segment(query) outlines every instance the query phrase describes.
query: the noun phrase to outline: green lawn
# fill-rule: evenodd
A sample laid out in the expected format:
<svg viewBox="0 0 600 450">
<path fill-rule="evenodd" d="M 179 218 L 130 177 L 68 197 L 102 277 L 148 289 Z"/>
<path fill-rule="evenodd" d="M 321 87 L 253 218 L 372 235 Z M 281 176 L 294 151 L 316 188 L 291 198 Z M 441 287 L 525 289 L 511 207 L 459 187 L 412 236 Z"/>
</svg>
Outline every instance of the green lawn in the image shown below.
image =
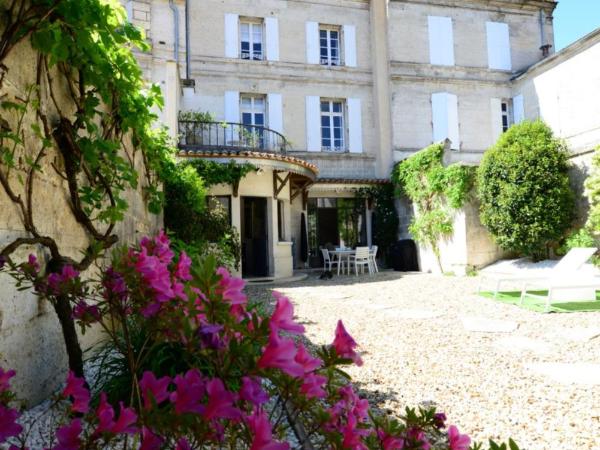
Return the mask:
<svg viewBox="0 0 600 450">
<path fill-rule="evenodd" d="M 532 311 L 541 312 L 545 312 L 545 300 L 533 298 L 525 298 L 523 305 L 519 305 L 520 301 L 520 291 L 512 292 L 500 292 L 495 300 L 493 292 L 481 292 L 480 296 L 508 304 L 512 304 Z M 557 303 L 552 303 L 550 307 L 550 312 L 560 312 L 558 313 L 575 312 L 600 311 L 600 291 L 596 291 L 596 301 L 577 301 Z M 532 294 L 543 295 L 547 294 L 547 291 L 533 291 Z"/>
</svg>

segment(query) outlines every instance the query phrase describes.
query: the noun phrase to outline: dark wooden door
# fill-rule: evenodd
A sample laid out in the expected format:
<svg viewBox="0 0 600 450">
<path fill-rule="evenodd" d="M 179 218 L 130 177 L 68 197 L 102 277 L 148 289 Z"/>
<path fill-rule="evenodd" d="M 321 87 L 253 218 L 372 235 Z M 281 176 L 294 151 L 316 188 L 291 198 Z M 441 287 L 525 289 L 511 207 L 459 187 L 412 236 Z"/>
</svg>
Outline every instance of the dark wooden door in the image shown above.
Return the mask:
<svg viewBox="0 0 600 450">
<path fill-rule="evenodd" d="M 267 205 L 267 199 L 260 197 L 242 197 L 242 228 L 241 232 L 242 246 L 242 273 L 244 277 L 265 277 L 269 275 L 268 230 Z"/>
</svg>

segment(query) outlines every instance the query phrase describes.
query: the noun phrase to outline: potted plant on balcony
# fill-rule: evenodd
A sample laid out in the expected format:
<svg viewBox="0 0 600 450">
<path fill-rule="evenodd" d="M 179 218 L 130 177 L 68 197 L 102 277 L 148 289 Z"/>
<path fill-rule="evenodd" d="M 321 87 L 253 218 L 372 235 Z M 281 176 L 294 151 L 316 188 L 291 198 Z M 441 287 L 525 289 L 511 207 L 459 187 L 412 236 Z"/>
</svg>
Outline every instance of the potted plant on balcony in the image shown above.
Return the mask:
<svg viewBox="0 0 600 450">
<path fill-rule="evenodd" d="M 213 113 L 209 112 L 195 111 L 180 111 L 178 117 L 180 125 L 180 141 L 186 145 L 202 145 L 204 141 L 204 134 L 206 131 L 210 132 L 210 128 L 204 125 L 215 121 L 215 117 Z"/>
</svg>

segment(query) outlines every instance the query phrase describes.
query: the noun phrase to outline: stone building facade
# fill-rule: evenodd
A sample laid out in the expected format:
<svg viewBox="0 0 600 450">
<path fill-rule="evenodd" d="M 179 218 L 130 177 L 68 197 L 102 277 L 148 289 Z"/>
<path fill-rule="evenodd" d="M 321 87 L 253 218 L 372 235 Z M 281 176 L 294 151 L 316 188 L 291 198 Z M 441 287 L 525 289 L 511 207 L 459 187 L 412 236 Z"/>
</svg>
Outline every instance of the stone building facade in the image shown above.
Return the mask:
<svg viewBox="0 0 600 450">
<path fill-rule="evenodd" d="M 475 164 L 506 127 L 525 118 L 523 96 L 513 78 L 553 53 L 553 0 L 303 0 L 216 1 L 132 0 L 125 2 L 132 21 L 147 30 L 153 51 L 140 57 L 150 79 L 162 85 L 167 101 L 163 119 L 177 137 L 179 111 L 210 111 L 218 122 L 228 122 L 219 146 L 226 152 L 216 153 L 214 139 L 207 145 L 208 132 L 197 130 L 191 146 L 184 143 L 182 156 L 207 157 L 224 161 L 243 152 L 267 174 L 260 179 L 273 181 L 267 214 L 280 215 L 283 238 L 272 231 L 261 239 L 269 258 L 266 276 L 291 275 L 292 266 L 302 266 L 300 225 L 306 216 L 312 262 L 317 263 L 320 247 L 341 245 L 340 223 L 346 220 L 356 188 L 387 180 L 395 163 L 434 142 L 451 139 L 451 160 Z M 256 131 L 261 126 L 285 136 L 285 149 L 266 148 L 261 136 L 259 148 L 251 148 L 241 135 Z M 230 186 L 220 186 L 217 193 L 232 211 L 232 222 L 241 229 L 244 222 L 244 197 Z M 355 226 L 353 244 L 370 244 L 375 219 L 366 202 Z M 278 270 L 278 249 L 285 241 L 294 254 L 283 270 Z M 278 168 L 272 169 L 273 153 L 296 159 L 286 167 L 280 157 Z M 463 267 L 469 264 L 469 249 L 463 246 L 459 250 Z M 308 174 L 296 169 L 304 163 L 316 168 Z M 240 189 L 257 180 L 250 178 L 242 181 Z M 492 244 L 475 239 L 472 247 Z M 267 222 L 277 224 L 277 218 L 269 215 Z M 262 152 L 270 155 L 265 159 L 257 155 Z M 497 255 L 491 247 L 490 260 Z"/>
</svg>

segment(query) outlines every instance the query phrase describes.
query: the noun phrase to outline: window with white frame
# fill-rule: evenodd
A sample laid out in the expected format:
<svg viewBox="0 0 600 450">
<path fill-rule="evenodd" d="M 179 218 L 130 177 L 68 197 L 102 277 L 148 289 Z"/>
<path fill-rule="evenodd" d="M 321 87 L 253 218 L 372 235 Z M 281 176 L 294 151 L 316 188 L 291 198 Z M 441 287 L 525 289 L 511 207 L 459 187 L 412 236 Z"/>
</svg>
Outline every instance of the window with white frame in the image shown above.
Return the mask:
<svg viewBox="0 0 600 450">
<path fill-rule="evenodd" d="M 242 94 L 240 97 L 240 115 L 241 122 L 244 126 L 243 139 L 246 144 L 252 146 L 263 146 L 264 142 L 264 129 L 266 122 L 266 98 L 262 95 L 254 95 Z"/>
<path fill-rule="evenodd" d="M 240 19 L 240 53 L 241 59 L 252 60 L 264 60 L 263 39 L 263 21 L 260 19 Z"/>
<path fill-rule="evenodd" d="M 341 65 L 341 60 L 340 27 L 320 25 L 319 29 L 320 61 L 320 65 L 337 66 Z"/>
<path fill-rule="evenodd" d="M 320 103 L 321 119 L 321 146 L 323 151 L 333 151 L 338 152 L 345 151 L 345 141 L 344 136 L 345 132 L 344 125 L 344 102 L 341 100 L 321 99 Z"/>
<path fill-rule="evenodd" d="M 512 110 L 512 100 L 508 99 L 503 99 L 501 102 L 501 107 L 502 127 L 502 131 L 505 132 L 508 130 L 513 123 Z"/>
</svg>

